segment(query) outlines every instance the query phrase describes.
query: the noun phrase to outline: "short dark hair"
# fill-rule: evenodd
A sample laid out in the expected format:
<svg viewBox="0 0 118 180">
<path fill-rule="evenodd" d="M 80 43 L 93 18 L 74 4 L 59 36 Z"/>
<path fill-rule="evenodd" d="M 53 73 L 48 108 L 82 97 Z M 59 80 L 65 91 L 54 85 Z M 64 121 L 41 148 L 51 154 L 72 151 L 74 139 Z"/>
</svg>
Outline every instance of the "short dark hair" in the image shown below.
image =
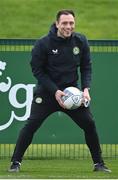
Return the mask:
<svg viewBox="0 0 118 180">
<path fill-rule="evenodd" d="M 60 17 L 60 16 L 64 14 L 64 15 L 68 15 L 71 14 L 74 18 L 75 16 L 75 15 L 73 11 L 74 10 L 67 10 L 66 9 L 58 11 L 58 12 L 56 16 L 56 20 L 59 21 Z"/>
</svg>

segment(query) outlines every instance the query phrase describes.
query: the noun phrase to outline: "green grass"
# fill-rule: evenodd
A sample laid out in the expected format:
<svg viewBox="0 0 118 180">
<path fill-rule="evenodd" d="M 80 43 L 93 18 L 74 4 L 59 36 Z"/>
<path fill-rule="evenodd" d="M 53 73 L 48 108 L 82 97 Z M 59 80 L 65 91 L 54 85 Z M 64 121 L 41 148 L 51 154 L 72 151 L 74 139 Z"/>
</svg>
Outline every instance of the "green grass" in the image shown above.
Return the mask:
<svg viewBox="0 0 118 180">
<path fill-rule="evenodd" d="M 107 160 L 106 161 L 106 162 L 108 166 L 112 171 L 112 173 L 97 172 L 93 172 L 93 167 L 92 163 L 90 159 L 81 160 L 24 160 L 22 164 L 20 173 L 11 173 L 7 172 L 8 167 L 9 169 L 10 160 L 8 159 L 4 159 L 6 160 L 1 160 L 0 167 L 0 179 L 8 178 L 9 179 L 16 179 L 14 178 L 21 179 L 30 179 L 28 178 L 40 179 L 81 179 L 79 178 L 83 179 L 87 178 L 92 179 L 114 179 L 118 178 L 118 166 L 117 168 L 118 163 L 118 159 L 116 160 L 111 159 Z"/>
<path fill-rule="evenodd" d="M 118 15 L 117 10 L 118 4 L 118 0 L 19 0 L 21 1 L 15 0 L 0 0 L 0 38 L 37 38 L 43 35 L 48 32 L 51 23 L 55 21 L 55 16 L 58 10 L 63 9 L 72 9 L 75 11 L 77 24 L 76 27 L 76 31 L 83 33 L 90 39 L 118 39 Z"/>
</svg>

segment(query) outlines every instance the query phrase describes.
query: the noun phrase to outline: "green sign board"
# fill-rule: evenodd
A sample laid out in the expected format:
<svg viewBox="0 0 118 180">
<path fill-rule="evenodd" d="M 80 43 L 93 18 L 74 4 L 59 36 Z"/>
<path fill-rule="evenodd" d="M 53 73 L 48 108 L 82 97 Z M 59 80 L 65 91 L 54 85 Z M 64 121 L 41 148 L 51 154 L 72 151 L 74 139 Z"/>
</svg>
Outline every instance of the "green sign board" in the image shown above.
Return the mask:
<svg viewBox="0 0 118 180">
<path fill-rule="evenodd" d="M 31 104 L 33 96 L 33 90 L 37 80 L 33 77 L 30 66 L 30 60 L 31 56 L 30 52 L 7 51 L 5 52 L 0 52 L 0 115 L 0 143 L 15 143 L 18 136 L 20 130 L 24 125 L 29 117 Z M 92 53 L 93 65 L 93 78 L 91 92 L 92 99 L 91 103 L 91 107 L 96 123 L 101 143 L 118 143 L 118 135 L 117 131 L 118 123 L 118 110 L 117 112 L 118 103 L 116 95 L 118 87 L 118 82 L 117 78 L 118 74 L 117 70 L 118 64 L 118 53 Z M 70 143 L 75 144 L 81 143 L 85 143 L 83 131 L 65 114 L 61 112 L 56 112 L 47 118 L 41 127 L 36 133 L 33 140 L 33 143 Z"/>
</svg>

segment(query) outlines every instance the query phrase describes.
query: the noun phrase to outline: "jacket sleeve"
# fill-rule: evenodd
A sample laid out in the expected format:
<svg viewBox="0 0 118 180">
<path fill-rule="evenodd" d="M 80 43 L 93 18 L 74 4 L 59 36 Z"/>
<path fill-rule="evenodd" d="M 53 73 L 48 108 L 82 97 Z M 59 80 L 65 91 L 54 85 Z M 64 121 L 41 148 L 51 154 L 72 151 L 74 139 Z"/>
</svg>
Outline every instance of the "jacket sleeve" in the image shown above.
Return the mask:
<svg viewBox="0 0 118 180">
<path fill-rule="evenodd" d="M 30 62 L 32 70 L 34 76 L 38 81 L 39 86 L 40 84 L 53 94 L 57 91 L 58 87 L 56 85 L 50 78 L 46 71 L 47 61 L 47 57 L 46 46 L 45 48 L 44 43 L 40 42 L 42 41 L 41 40 L 37 41 L 33 49 L 32 50 L 32 55 L 31 62 Z"/>
<path fill-rule="evenodd" d="M 91 80 L 92 66 L 90 54 L 90 50 L 88 42 L 85 36 L 83 36 L 83 45 L 81 57 L 80 69 L 81 77 L 81 87 L 82 89 L 86 88 L 90 88 Z"/>
</svg>

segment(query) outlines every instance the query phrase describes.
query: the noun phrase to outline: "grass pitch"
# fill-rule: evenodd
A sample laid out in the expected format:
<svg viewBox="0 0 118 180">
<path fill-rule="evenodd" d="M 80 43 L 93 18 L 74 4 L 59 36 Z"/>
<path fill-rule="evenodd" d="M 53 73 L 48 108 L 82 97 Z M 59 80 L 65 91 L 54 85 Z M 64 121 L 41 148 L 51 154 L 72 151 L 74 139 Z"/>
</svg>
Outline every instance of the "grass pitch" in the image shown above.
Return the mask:
<svg viewBox="0 0 118 180">
<path fill-rule="evenodd" d="M 91 159 L 69 160 L 56 160 L 58 159 L 50 160 L 25 160 L 22 162 L 21 171 L 18 173 L 10 173 L 6 170 L 8 169 L 10 164 L 10 160 L 8 159 L 3 159 L 5 160 L 1 160 L 0 167 L 0 179 L 45 179 L 117 179 L 118 177 L 118 159 L 106 159 L 105 161 L 107 165 L 112 171 L 112 173 L 97 172 L 93 172 L 93 165 Z"/>
<path fill-rule="evenodd" d="M 19 0 L 21 1 L 15 0 L 0 0 L 0 9 L 1 7 L 0 16 L 0 38 L 37 38 L 47 33 L 51 24 L 51 23 L 55 21 L 55 16 L 58 10 L 63 9 L 73 9 L 76 15 L 76 31 L 80 32 L 86 35 L 88 39 L 117 39 L 118 37 L 117 28 L 118 30 L 118 0 L 62 0 Z"/>
</svg>

